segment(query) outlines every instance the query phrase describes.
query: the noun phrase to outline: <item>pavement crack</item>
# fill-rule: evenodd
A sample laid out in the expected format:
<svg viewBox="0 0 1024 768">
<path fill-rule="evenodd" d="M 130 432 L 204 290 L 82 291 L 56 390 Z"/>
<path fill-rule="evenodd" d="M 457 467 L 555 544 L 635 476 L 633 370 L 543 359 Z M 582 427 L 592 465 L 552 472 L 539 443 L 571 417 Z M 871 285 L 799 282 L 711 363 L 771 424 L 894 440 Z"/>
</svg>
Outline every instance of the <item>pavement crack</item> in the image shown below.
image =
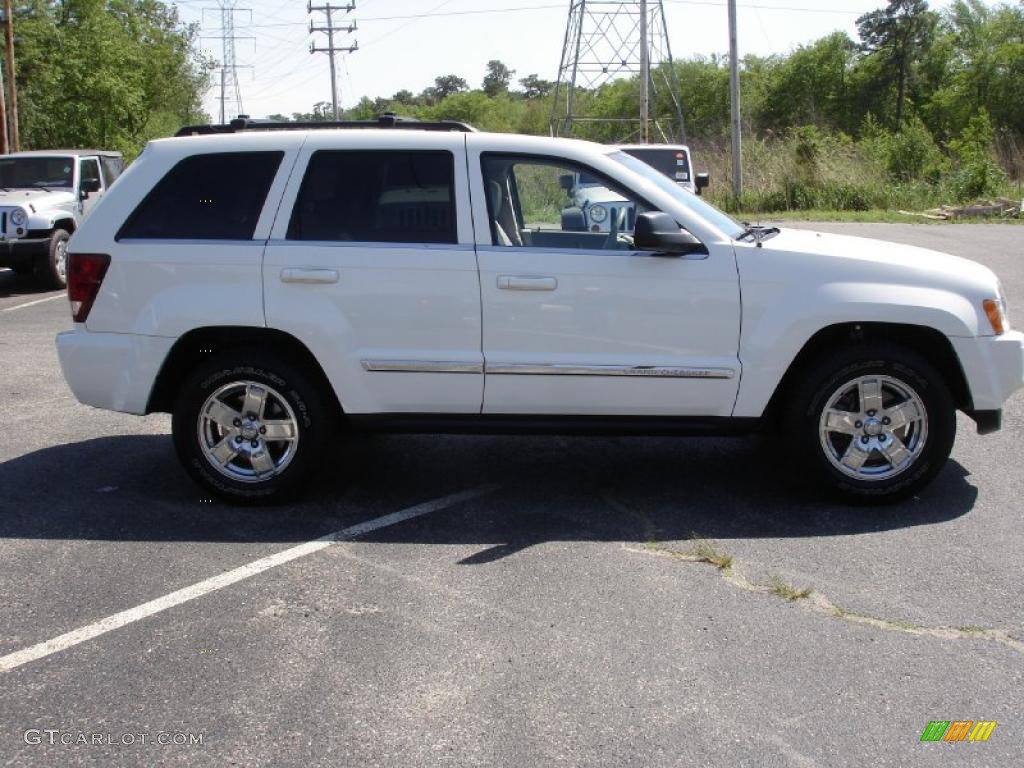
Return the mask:
<svg viewBox="0 0 1024 768">
<path fill-rule="evenodd" d="M 737 570 L 733 558 L 721 552 L 709 541 L 695 536 L 693 549 L 689 551 L 673 549 L 653 540 L 639 546 L 624 545 L 625 551 L 693 563 L 709 565 L 715 568 L 723 580 L 735 587 L 751 592 L 772 595 L 800 605 L 803 609 L 848 623 L 868 626 L 885 631 L 950 640 L 985 640 L 998 643 L 1024 656 L 1024 643 L 1003 630 L 973 626 L 929 626 L 877 617 L 852 611 L 837 605 L 826 596 L 811 588 L 799 589 L 776 577 L 766 584 L 753 581 Z"/>
</svg>

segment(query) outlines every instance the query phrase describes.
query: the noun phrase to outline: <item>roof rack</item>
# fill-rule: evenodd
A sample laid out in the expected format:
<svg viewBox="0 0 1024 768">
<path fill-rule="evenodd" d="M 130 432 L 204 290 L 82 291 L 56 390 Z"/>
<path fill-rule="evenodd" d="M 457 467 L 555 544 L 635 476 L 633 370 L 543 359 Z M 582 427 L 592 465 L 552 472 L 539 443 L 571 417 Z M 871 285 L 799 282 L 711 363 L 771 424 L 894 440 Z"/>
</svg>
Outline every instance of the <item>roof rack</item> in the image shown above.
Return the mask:
<svg viewBox="0 0 1024 768">
<path fill-rule="evenodd" d="M 297 122 L 283 122 L 252 118 L 242 115 L 226 124 L 209 124 L 185 126 L 177 131 L 175 137 L 246 132 L 251 131 L 314 130 L 327 129 L 365 129 L 369 128 L 472 132 L 476 132 L 477 128 L 465 123 L 451 120 L 423 121 L 413 118 L 399 116 L 393 113 L 385 113 L 372 120 Z"/>
</svg>

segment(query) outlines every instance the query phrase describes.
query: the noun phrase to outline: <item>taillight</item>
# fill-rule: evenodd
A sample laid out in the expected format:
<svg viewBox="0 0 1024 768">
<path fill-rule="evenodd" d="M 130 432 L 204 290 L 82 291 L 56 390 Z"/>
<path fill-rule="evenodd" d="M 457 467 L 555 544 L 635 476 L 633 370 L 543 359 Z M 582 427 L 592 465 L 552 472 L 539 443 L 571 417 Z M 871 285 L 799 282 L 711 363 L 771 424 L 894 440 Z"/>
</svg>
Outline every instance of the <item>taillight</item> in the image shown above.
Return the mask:
<svg viewBox="0 0 1024 768">
<path fill-rule="evenodd" d="M 85 322 L 99 291 L 103 279 L 110 263 L 110 256 L 105 254 L 90 254 L 68 253 L 67 282 L 68 293 L 74 322 Z"/>
</svg>

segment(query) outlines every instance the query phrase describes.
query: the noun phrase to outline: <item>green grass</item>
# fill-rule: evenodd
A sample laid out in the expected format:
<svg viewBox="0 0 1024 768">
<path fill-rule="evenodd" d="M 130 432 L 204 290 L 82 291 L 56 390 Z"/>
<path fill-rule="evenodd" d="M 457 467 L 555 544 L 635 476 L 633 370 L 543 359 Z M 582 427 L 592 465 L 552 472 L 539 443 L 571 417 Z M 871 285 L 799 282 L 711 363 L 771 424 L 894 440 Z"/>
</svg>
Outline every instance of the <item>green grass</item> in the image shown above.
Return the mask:
<svg viewBox="0 0 1024 768">
<path fill-rule="evenodd" d="M 938 220 L 919 216 L 903 214 L 894 210 L 842 211 L 832 210 L 796 210 L 765 213 L 745 212 L 732 215 L 738 220 L 751 222 L 790 221 L 848 222 L 869 223 L 906 223 L 942 225 L 955 223 L 959 224 L 970 223 L 976 224 L 997 223 L 1024 224 L 1024 219 L 1007 217 L 974 217 L 955 220 Z"/>
<path fill-rule="evenodd" d="M 795 601 L 808 598 L 813 592 L 813 588 L 800 589 L 784 581 L 781 577 L 774 576 L 769 585 L 772 593 L 780 597 L 789 601 Z"/>
<path fill-rule="evenodd" d="M 710 564 L 723 571 L 730 569 L 733 563 L 733 557 L 716 549 L 713 544 L 703 539 L 697 538 L 694 543 L 693 555 L 701 562 Z"/>
</svg>

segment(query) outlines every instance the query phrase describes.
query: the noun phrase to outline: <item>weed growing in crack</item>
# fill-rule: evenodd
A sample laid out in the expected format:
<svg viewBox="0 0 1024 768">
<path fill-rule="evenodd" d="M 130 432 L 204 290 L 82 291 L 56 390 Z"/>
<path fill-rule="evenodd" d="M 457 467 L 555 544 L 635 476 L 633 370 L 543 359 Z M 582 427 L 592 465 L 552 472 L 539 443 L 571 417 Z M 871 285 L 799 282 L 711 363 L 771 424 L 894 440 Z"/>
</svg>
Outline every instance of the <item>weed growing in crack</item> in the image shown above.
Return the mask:
<svg viewBox="0 0 1024 768">
<path fill-rule="evenodd" d="M 800 589 L 786 582 L 780 576 L 774 576 L 769 585 L 771 592 L 776 595 L 789 601 L 794 601 L 809 598 L 813 592 L 813 588 Z"/>
</svg>

